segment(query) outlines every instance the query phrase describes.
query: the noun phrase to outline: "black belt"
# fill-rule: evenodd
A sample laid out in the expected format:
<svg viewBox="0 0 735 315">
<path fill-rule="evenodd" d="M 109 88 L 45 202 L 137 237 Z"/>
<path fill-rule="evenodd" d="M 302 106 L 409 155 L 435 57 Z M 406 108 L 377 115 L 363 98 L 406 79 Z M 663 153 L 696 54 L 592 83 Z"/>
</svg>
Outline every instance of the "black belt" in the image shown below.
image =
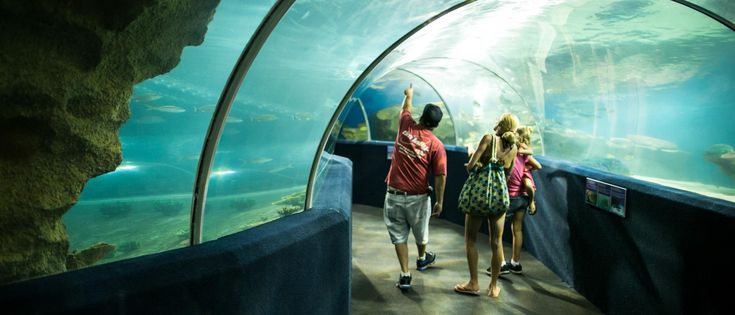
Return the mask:
<svg viewBox="0 0 735 315">
<path fill-rule="evenodd" d="M 389 189 L 387 189 L 387 193 L 397 195 L 411 196 L 412 195 L 421 195 L 425 193 L 414 193 L 401 191 Z"/>
</svg>

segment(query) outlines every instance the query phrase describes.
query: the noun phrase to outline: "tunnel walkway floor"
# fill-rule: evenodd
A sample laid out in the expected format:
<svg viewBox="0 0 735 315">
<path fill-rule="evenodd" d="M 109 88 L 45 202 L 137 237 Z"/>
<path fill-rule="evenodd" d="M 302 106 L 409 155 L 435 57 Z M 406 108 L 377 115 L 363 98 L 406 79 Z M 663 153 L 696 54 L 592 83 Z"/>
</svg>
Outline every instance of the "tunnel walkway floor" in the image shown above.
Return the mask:
<svg viewBox="0 0 735 315">
<path fill-rule="evenodd" d="M 486 241 L 478 241 L 481 296 L 460 295 L 453 291 L 454 284 L 468 281 L 469 277 L 464 246 L 463 227 L 441 219 L 432 219 L 430 226 L 430 240 L 427 248 L 437 254 L 436 263 L 424 271 L 415 271 L 416 249 L 413 237 L 409 237 L 409 266 L 413 277 L 412 288 L 405 293 L 395 287 L 400 268 L 395 252 L 382 219 L 382 208 L 353 204 L 352 265 L 352 314 L 602 314 L 597 308 L 527 252 L 523 251 L 521 255 L 523 275 L 512 274 L 502 275 L 499 280 L 501 291 L 499 299 L 486 296 L 490 278 L 484 272 L 490 261 L 490 250 L 486 233 L 479 236 Z M 506 256 L 510 259 L 510 244 L 504 244 Z"/>
</svg>

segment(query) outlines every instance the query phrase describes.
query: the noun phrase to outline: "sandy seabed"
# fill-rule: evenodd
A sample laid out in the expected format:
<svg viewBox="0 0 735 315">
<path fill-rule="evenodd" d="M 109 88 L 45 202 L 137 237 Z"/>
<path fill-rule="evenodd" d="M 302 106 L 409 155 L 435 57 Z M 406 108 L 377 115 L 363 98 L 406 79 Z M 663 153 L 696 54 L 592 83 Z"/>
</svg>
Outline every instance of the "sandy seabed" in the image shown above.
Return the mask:
<svg viewBox="0 0 735 315">
<path fill-rule="evenodd" d="M 711 197 L 720 199 L 735 203 L 735 188 L 732 187 L 718 186 L 697 182 L 685 181 L 679 181 L 652 177 L 638 176 L 631 176 L 634 178 L 641 180 L 655 183 L 669 187 L 688 191 Z"/>
</svg>

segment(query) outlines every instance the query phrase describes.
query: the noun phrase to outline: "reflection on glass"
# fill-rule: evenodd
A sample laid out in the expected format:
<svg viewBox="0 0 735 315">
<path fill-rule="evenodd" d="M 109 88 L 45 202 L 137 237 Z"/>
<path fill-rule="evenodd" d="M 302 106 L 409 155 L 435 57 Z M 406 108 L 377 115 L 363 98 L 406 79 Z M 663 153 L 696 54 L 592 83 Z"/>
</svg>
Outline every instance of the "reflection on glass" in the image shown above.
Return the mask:
<svg viewBox="0 0 735 315">
<path fill-rule="evenodd" d="M 273 1 L 256 4 L 248 4 L 233 0 L 222 0 L 210 25 L 204 41 L 200 46 L 185 48 L 179 65 L 170 72 L 136 85 L 129 103 L 131 114 L 129 119 L 120 131 L 124 162 L 115 171 L 89 180 L 78 202 L 63 218 L 68 229 L 71 251 L 82 250 L 99 243 L 113 245 L 97 263 L 114 261 L 172 249 L 188 245 L 191 201 L 196 169 L 205 134 L 222 88 L 242 49 L 270 7 Z M 238 117 L 230 117 L 229 123 L 239 123 Z"/>
<path fill-rule="evenodd" d="M 688 2 L 698 5 L 716 14 L 732 23 L 735 22 L 735 6 L 731 0 L 688 0 Z"/>
<path fill-rule="evenodd" d="M 210 182 L 203 223 L 203 240 L 209 240 L 290 214 L 303 208 L 305 191 L 311 167 L 321 139 L 333 114 L 354 81 L 382 51 L 414 27 L 458 1 L 395 1 L 296 1 L 270 35 L 251 67 L 234 101 L 230 114 L 242 119 L 242 123 L 226 124 L 214 159 L 213 170 L 226 169 L 236 172 L 226 177 Z M 247 210 L 225 206 L 229 199 L 254 199 L 254 205 Z"/>
<path fill-rule="evenodd" d="M 537 142 L 533 143 L 535 152 L 557 159 L 567 160 L 601 170 L 638 178 L 735 202 L 734 124 L 730 121 L 735 115 L 734 98 L 735 38 L 728 28 L 704 15 L 678 3 L 666 1 L 532 1 L 487 2 L 479 1 L 467 5 L 430 24 L 394 50 L 367 78 L 356 92 L 366 104 L 382 97 L 396 98 L 394 92 L 370 88 L 395 72 L 407 70 L 426 80 L 444 100 L 454 119 L 458 145 L 473 145 L 484 132 L 490 131 L 500 112 L 511 111 L 521 118 L 521 124 L 534 127 Z M 390 111 L 391 105 L 399 104 L 399 100 L 374 102 L 372 112 Z M 371 132 L 376 138 L 376 129 L 389 127 L 371 126 Z"/>
<path fill-rule="evenodd" d="M 638 3 L 633 14 L 629 3 L 592 3 L 569 13 L 565 24 L 555 26 L 557 33 L 566 35 L 554 41 L 546 61 L 546 72 L 542 75 L 545 103 L 543 134 L 547 155 L 603 170 L 727 200 L 735 201 L 735 171 L 728 160 L 734 141 L 735 128 L 729 118 L 735 116 L 735 110 L 727 100 L 735 99 L 733 89 L 735 64 L 731 57 L 735 51 L 735 41 L 731 31 L 712 19 L 686 7 L 672 2 L 654 3 Z M 647 27 L 633 30 L 631 25 L 643 25 Z"/>
<path fill-rule="evenodd" d="M 352 98 L 341 115 L 340 119 L 337 121 L 334 129 L 338 131 L 338 139 L 357 141 L 364 141 L 369 139 L 368 134 L 368 123 L 365 118 L 366 113 L 362 101 L 358 98 Z M 333 150 L 326 150 L 329 152 L 333 152 Z"/>
<path fill-rule="evenodd" d="M 414 92 L 412 115 L 413 119 L 418 121 L 426 104 L 433 104 L 439 106 L 444 114 L 438 127 L 432 131 L 444 144 L 451 145 L 456 144 L 455 129 L 452 115 L 447 109 L 442 98 L 433 87 L 421 78 L 410 72 L 402 71 L 396 71 L 388 74 L 365 89 L 359 97 L 364 105 L 371 127 L 371 138 L 375 140 L 394 141 L 398 130 L 398 120 L 404 95 L 403 91 L 409 84 L 413 84 Z"/>
</svg>

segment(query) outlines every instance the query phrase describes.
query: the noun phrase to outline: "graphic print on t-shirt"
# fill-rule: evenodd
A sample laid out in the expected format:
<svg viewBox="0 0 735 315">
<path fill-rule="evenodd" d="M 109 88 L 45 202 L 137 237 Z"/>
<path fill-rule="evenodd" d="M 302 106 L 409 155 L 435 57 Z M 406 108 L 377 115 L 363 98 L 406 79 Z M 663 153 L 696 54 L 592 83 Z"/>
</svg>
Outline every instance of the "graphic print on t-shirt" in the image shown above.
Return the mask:
<svg viewBox="0 0 735 315">
<path fill-rule="evenodd" d="M 415 148 L 409 148 L 399 141 L 397 144 L 400 147 L 398 152 L 403 154 L 413 161 L 413 159 L 417 157 L 421 158 L 425 157 L 429 150 L 429 146 L 424 142 L 420 140 L 406 130 L 403 130 L 401 134 L 411 143 L 415 145 Z"/>
</svg>

